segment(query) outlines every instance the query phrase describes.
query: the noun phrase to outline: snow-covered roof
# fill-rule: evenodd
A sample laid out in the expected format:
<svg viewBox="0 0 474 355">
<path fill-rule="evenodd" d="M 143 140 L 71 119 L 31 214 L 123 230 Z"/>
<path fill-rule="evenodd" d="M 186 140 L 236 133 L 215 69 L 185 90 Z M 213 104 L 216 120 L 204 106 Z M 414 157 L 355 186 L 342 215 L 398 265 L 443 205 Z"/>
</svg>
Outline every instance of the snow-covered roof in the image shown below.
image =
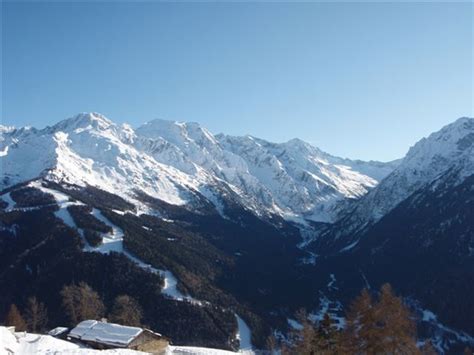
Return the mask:
<svg viewBox="0 0 474 355">
<path fill-rule="evenodd" d="M 67 341 L 58 339 L 48 335 L 35 334 L 24 332 L 19 332 L 15 333 L 13 330 L 6 327 L 0 326 L 0 354 L 24 355 L 39 354 L 88 355 L 103 355 L 107 354 L 120 355 L 147 355 L 147 353 L 126 349 L 114 349 L 109 351 L 103 350 L 96 350 L 77 344 Z"/>
<path fill-rule="evenodd" d="M 48 332 L 48 335 L 53 336 L 57 336 L 64 333 L 64 332 L 68 331 L 69 328 L 65 327 L 56 327 Z"/>
<path fill-rule="evenodd" d="M 93 320 L 85 320 L 78 324 L 69 334 L 70 337 L 85 341 L 95 342 L 118 347 L 125 347 L 144 331 L 143 329 L 136 327 L 124 326 L 111 323 L 106 323 Z"/>
</svg>

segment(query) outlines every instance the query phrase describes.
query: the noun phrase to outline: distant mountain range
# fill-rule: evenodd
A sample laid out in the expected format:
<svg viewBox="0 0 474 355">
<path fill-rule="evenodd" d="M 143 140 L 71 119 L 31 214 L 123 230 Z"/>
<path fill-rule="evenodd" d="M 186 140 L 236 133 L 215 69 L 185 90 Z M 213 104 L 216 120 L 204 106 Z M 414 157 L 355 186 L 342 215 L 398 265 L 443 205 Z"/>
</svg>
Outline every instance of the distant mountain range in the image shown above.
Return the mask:
<svg viewBox="0 0 474 355">
<path fill-rule="evenodd" d="M 81 186 L 88 184 L 110 192 L 124 194 L 130 201 L 134 200 L 135 190 L 140 190 L 151 196 L 175 205 L 192 204 L 197 193 L 210 200 L 218 209 L 222 198 L 221 190 L 228 190 L 238 198 L 237 202 L 259 214 L 276 214 L 288 219 L 308 219 L 316 221 L 331 221 L 334 217 L 334 207 L 337 202 L 345 198 L 355 199 L 363 195 L 396 167 L 398 162 L 387 163 L 354 161 L 332 156 L 298 139 L 280 144 L 272 143 L 249 136 L 235 137 L 221 135 L 215 136 L 195 123 L 183 123 L 159 120 L 152 121 L 134 130 L 129 125 L 118 125 L 98 113 L 83 113 L 45 129 L 0 127 L 0 146 L 3 179 L 0 188 L 40 176 L 56 181 L 64 181 Z"/>
<path fill-rule="evenodd" d="M 474 293 L 474 118 L 461 118 L 415 144 L 403 159 L 387 163 L 344 159 L 330 155 L 298 139 L 275 144 L 252 136 L 238 137 L 212 134 L 197 124 L 155 120 L 135 129 L 127 125 L 118 125 L 98 113 L 83 113 L 44 129 L 0 127 L 0 208 L 0 288 L 9 290 L 0 297 L 0 318 L 11 300 L 34 294 L 54 305 L 55 293 L 64 283 L 83 280 L 100 289 L 106 300 L 116 294 L 127 293 L 137 298 L 149 314 L 151 325 L 181 344 L 236 349 L 236 331 L 248 325 L 252 332 L 253 346 L 262 348 L 272 329 L 285 333 L 296 309 L 305 307 L 318 319 L 324 309 L 339 318 L 343 306 L 364 287 L 375 289 L 384 282 L 390 282 L 413 306 L 420 315 L 421 337 L 431 337 L 440 352 L 454 352 L 474 342 Z M 157 274 L 156 284 L 162 277 L 165 286 L 157 295 L 148 287 L 142 291 L 135 282 L 151 277 L 146 272 Z M 203 327 L 202 333 L 184 332 L 172 315 L 181 312 L 183 320 Z M 102 233 L 103 246 L 90 246 L 86 237 L 88 229 Z M 123 274 L 122 268 L 130 263 L 127 287 L 110 280 Z M 25 291 L 19 286 L 8 288 L 17 279 L 28 285 Z M 53 312 L 51 318 L 57 326 L 64 318 Z M 100 277 L 96 273 L 104 268 L 110 272 Z M 166 314 L 165 320 L 156 321 L 157 314 Z"/>
</svg>

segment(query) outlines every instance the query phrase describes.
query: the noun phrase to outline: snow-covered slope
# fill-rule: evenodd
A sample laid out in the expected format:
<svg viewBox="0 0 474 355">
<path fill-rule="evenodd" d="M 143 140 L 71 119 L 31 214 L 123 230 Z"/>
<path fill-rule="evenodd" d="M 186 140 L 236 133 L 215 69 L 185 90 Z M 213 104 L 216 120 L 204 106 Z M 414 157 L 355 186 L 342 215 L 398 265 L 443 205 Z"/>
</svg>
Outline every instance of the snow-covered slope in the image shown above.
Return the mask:
<svg viewBox="0 0 474 355">
<path fill-rule="evenodd" d="M 332 231 L 336 230 L 335 235 L 331 232 L 332 237 L 345 236 L 346 244 L 354 243 L 351 236 L 356 236 L 355 232 L 359 231 L 376 222 L 415 192 L 428 186 L 436 181 L 453 187 L 463 182 L 466 178 L 474 173 L 474 118 L 463 117 L 427 137 L 422 139 L 412 147 L 398 166 L 381 183 L 353 205 L 348 208 L 342 213 L 343 217 L 337 222 Z"/>
<path fill-rule="evenodd" d="M 346 198 L 358 198 L 377 184 L 379 180 L 392 171 L 397 163 L 362 162 L 333 157 L 299 140 L 294 140 L 281 144 L 275 144 L 251 137 L 214 136 L 196 123 L 182 123 L 159 120 L 150 122 L 135 130 L 127 125 L 118 125 L 98 113 L 83 113 L 45 129 L 0 127 L 0 158 L 1 174 L 0 189 L 40 176 L 58 182 L 65 182 L 82 186 L 91 185 L 124 197 L 136 203 L 136 189 L 174 205 L 192 204 L 196 196 L 205 197 L 219 208 L 222 200 L 232 195 L 234 201 L 259 214 L 278 214 L 289 219 L 302 217 L 319 221 L 329 221 L 334 217 L 333 208 L 336 202 Z"/>
<path fill-rule="evenodd" d="M 89 184 L 114 193 L 124 193 L 133 199 L 133 189 L 138 189 L 171 204 L 184 204 L 186 200 L 186 191 L 195 190 L 204 182 L 190 176 L 168 165 L 161 164 L 151 157 L 135 148 L 133 142 L 135 135 L 129 126 L 119 126 L 98 114 L 81 114 L 42 130 L 30 129 L 13 130 L 3 134 L 0 149 L 8 153 L 1 157 L 2 175 L 1 188 L 26 180 L 42 176 L 55 181 L 61 181 L 81 185 Z M 205 179 L 205 173 L 201 177 Z"/>
<path fill-rule="evenodd" d="M 360 208 L 365 207 L 365 211 L 370 214 L 369 219 L 377 220 L 416 190 L 436 179 L 450 170 L 459 170 L 459 175 L 457 181 L 453 181 L 453 184 L 474 173 L 474 119 L 464 117 L 421 140 L 411 148 L 401 163 L 379 186 L 366 196 Z"/>
<path fill-rule="evenodd" d="M 294 139 L 282 144 L 271 143 L 251 136 L 241 137 L 233 137 L 220 135 L 218 138 L 225 149 L 241 157 L 245 162 L 248 171 L 256 183 L 252 185 L 243 183 L 240 187 L 244 190 L 261 197 L 267 194 L 272 197 L 273 203 L 285 213 L 305 216 L 308 219 L 319 221 L 331 221 L 334 214 L 335 203 L 345 198 L 358 198 L 369 192 L 367 191 L 377 185 L 378 181 L 392 171 L 396 163 L 360 162 L 334 157 L 298 139 Z"/>
<path fill-rule="evenodd" d="M 184 123 L 156 120 L 144 125 L 136 130 L 139 140 L 140 147 L 162 163 L 172 165 L 181 170 L 194 175 L 199 174 L 200 169 L 204 169 L 235 188 L 249 199 L 256 199 L 259 204 L 269 211 L 280 214 L 287 218 L 302 217 L 319 221 L 330 221 L 333 215 L 331 210 L 336 202 L 344 198 L 356 198 L 362 196 L 382 178 L 392 171 L 397 163 L 364 162 L 338 158 L 325 153 L 303 141 L 296 139 L 280 144 L 272 143 L 249 136 L 241 137 L 234 137 L 222 135 L 213 136 L 210 132 L 195 123 Z"/>
</svg>

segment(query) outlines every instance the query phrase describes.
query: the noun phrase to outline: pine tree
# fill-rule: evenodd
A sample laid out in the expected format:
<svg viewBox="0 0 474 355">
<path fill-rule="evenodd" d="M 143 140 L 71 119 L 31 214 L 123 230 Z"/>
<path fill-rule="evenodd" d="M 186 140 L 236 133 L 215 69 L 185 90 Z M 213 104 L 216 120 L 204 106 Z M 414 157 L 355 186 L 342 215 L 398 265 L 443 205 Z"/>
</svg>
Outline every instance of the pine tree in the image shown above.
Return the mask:
<svg viewBox="0 0 474 355">
<path fill-rule="evenodd" d="M 9 309 L 9 310 L 5 319 L 5 324 L 8 326 L 14 326 L 16 331 L 26 331 L 27 327 L 26 328 L 26 323 L 18 309 L 16 305 L 12 304 Z"/>
<path fill-rule="evenodd" d="M 25 317 L 28 328 L 29 331 L 34 332 L 38 332 L 44 330 L 48 321 L 47 312 L 46 308 L 44 304 L 37 301 L 36 297 L 30 297 L 28 300 L 27 307 L 25 313 Z"/>
<path fill-rule="evenodd" d="M 116 298 L 112 310 L 109 316 L 110 321 L 124 325 L 137 326 L 141 326 L 142 313 L 142 309 L 139 303 L 133 298 L 127 295 L 121 295 Z"/>
<path fill-rule="evenodd" d="M 72 325 L 76 325 L 80 321 L 88 319 L 98 319 L 102 317 L 105 309 L 104 305 L 100 297 L 90 286 L 83 282 L 78 285 L 71 284 L 73 285 L 64 286 L 62 290 L 61 289 L 62 303 L 63 307 L 70 320 Z"/>
</svg>

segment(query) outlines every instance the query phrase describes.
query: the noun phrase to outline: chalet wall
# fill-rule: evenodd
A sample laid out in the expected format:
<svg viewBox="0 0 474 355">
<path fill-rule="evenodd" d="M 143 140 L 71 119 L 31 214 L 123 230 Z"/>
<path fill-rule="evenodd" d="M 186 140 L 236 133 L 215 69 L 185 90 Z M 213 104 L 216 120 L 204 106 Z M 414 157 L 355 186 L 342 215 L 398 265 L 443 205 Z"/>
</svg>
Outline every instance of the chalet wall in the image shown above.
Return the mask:
<svg viewBox="0 0 474 355">
<path fill-rule="evenodd" d="M 141 351 L 156 352 L 161 352 L 169 345 L 169 341 L 167 339 L 145 329 L 141 334 L 134 339 L 128 346 L 127 348 Z"/>
</svg>

